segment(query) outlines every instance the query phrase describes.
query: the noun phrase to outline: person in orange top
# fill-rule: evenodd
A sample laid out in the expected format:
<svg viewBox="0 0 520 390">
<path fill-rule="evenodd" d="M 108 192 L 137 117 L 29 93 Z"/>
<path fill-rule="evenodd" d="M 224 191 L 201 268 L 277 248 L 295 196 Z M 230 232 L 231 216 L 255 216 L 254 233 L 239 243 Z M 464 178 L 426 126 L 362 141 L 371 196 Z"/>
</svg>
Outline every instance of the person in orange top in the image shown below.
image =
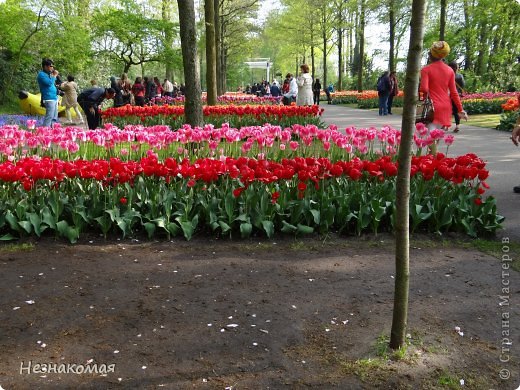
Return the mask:
<svg viewBox="0 0 520 390">
<path fill-rule="evenodd" d="M 427 125 L 429 130 L 437 128 L 447 129 L 451 126 L 452 108 L 452 100 L 461 118 L 467 120 L 467 113 L 463 110 L 461 102 L 456 88 L 454 71 L 446 64 L 442 60 L 450 53 L 450 48 L 447 42 L 443 41 L 433 42 L 429 52 L 429 64 L 422 68 L 421 73 L 420 91 L 429 95 L 433 103 L 434 111 L 434 118 L 432 123 Z"/>
</svg>

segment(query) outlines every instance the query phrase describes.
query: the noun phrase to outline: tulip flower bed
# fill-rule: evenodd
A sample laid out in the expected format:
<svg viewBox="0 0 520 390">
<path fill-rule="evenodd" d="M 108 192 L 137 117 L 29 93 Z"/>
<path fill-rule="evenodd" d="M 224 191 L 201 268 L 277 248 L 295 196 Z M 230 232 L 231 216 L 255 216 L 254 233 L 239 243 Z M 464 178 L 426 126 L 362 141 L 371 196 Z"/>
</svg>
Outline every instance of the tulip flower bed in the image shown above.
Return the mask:
<svg viewBox="0 0 520 390">
<path fill-rule="evenodd" d="M 278 160 L 282 158 L 305 157 L 327 157 L 333 160 L 351 159 L 354 155 L 368 160 L 384 155 L 396 155 L 400 139 L 400 131 L 389 127 L 364 129 L 348 128 L 343 132 L 332 125 L 325 129 L 320 129 L 314 125 L 296 125 L 286 128 L 271 125 L 243 127 L 239 129 L 232 128 L 225 124 L 219 128 L 209 125 L 199 128 L 193 128 L 188 125 L 173 131 L 167 126 L 161 125 L 146 127 L 139 125 L 128 125 L 123 129 L 107 124 L 104 129 L 88 130 L 76 127 L 62 127 L 56 124 L 53 128 L 41 127 L 31 130 L 20 129 L 17 125 L 0 127 L 0 157 L 13 161 L 30 155 L 45 156 L 67 160 L 72 158 L 93 159 L 107 158 L 118 156 L 128 160 L 137 160 L 154 153 L 162 159 L 169 157 L 185 158 L 228 157 L 254 156 L 260 159 Z M 455 136 L 446 134 L 441 130 L 428 131 L 423 125 L 419 125 L 414 135 L 414 141 L 418 154 L 422 154 L 427 147 L 435 143 L 440 147 L 442 142 L 448 148 L 453 142 Z"/>
<path fill-rule="evenodd" d="M 217 98 L 218 104 L 227 105 L 231 104 L 236 105 L 279 105 L 281 101 L 281 97 L 275 97 L 269 96 L 259 97 L 254 95 L 242 94 L 225 94 Z M 151 100 L 152 105 L 184 105 L 186 97 L 182 96 L 177 97 L 161 96 L 162 97 L 155 98 Z M 202 98 L 203 103 L 207 102 L 207 95 L 203 93 Z"/>
<path fill-rule="evenodd" d="M 461 101 L 465 109 L 468 114 L 495 114 L 503 112 L 502 105 L 507 102 L 508 99 L 516 95 L 513 93 L 480 93 L 478 94 L 466 94 L 461 97 Z M 364 109 L 369 109 L 378 108 L 379 103 L 378 98 L 377 91 L 365 91 L 358 95 L 357 98 L 358 107 Z M 393 104 L 394 107 L 402 107 L 404 94 L 401 90 L 398 96 L 394 97 Z"/>
<path fill-rule="evenodd" d="M 0 238 L 4 240 L 26 235 L 55 234 L 75 242 L 83 231 L 130 235 L 141 234 L 165 236 L 182 235 L 187 239 L 198 233 L 248 237 L 260 234 L 270 237 L 276 232 L 298 234 L 335 231 L 345 234 L 359 234 L 366 232 L 393 231 L 396 165 L 395 157 L 400 139 L 400 131 L 386 127 L 380 130 L 348 128 L 342 133 L 333 126 L 323 130 L 314 125 L 293 125 L 290 129 L 271 125 L 246 127 L 235 129 L 225 125 L 219 128 L 208 125 L 201 129 L 194 129 L 186 125 L 172 132 L 167 126 L 146 127 L 133 125 L 120 129 L 110 125 L 92 132 L 72 127 L 63 128 L 57 125 L 53 128 L 37 128 L 31 132 L 11 125 L 0 128 L 0 149 L 3 161 L 0 165 Z M 429 144 L 443 141 L 448 147 L 454 138 L 440 130 L 429 133 L 420 125 L 414 137 L 417 150 L 412 166 L 411 224 L 413 229 L 436 232 L 461 231 L 473 236 L 494 232 L 500 227 L 501 217 L 497 215 L 494 199 L 482 197 L 488 172 L 483 161 L 473 154 L 451 159 L 444 156 L 421 155 Z"/>
<path fill-rule="evenodd" d="M 219 126 L 226 122 L 232 127 L 248 126 L 266 123 L 276 124 L 284 127 L 296 124 L 313 124 L 318 125 L 322 124 L 320 116 L 324 110 L 316 106 L 292 106 L 270 105 L 227 105 L 223 106 L 203 106 L 204 122 Z M 102 113 L 103 121 L 112 123 L 117 126 L 122 127 L 128 124 L 142 124 L 148 126 L 160 124 L 169 126 L 173 128 L 180 128 L 184 123 L 184 107 L 167 105 L 159 106 L 133 106 L 127 105 L 122 107 L 105 109 Z"/>
<path fill-rule="evenodd" d="M 504 111 L 500 119 L 500 123 L 497 127 L 498 130 L 508 131 L 512 131 L 520 116 L 519 104 L 520 102 L 520 97 L 512 97 L 507 100 L 502 106 Z"/>
<path fill-rule="evenodd" d="M 271 238 L 276 231 L 295 234 L 336 231 L 346 234 L 359 234 L 366 232 L 393 231 L 396 164 L 389 155 L 372 161 L 355 158 L 349 161 L 332 161 L 326 158 L 297 158 L 274 161 L 251 158 L 200 159 L 193 162 L 168 158 L 161 162 L 153 154 L 138 161 L 123 161 L 119 159 L 66 161 L 48 158 L 28 158 L 0 164 L 0 179 L 3 188 L 0 194 L 0 229 L 4 240 L 30 234 L 40 235 L 48 230 L 75 242 L 83 231 L 100 231 L 106 236 L 111 230 L 127 237 L 143 231 L 150 237 L 163 234 L 168 237 L 178 235 L 190 239 L 196 232 L 247 237 L 262 233 Z M 493 233 L 500 225 L 501 217 L 497 216 L 494 199 L 482 197 L 488 172 L 483 161 L 471 154 L 455 158 L 447 158 L 440 154 L 414 157 L 412 162 L 411 225 L 413 230 L 422 229 L 438 232 L 452 230 L 461 231 L 473 236 L 486 232 Z"/>
</svg>

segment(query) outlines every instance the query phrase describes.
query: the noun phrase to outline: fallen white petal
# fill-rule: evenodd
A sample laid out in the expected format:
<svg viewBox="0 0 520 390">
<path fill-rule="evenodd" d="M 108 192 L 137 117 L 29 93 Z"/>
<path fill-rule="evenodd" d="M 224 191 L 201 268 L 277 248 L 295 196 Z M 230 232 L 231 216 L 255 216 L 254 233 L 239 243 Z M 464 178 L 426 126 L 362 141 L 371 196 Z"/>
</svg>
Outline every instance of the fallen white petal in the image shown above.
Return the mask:
<svg viewBox="0 0 520 390">
<path fill-rule="evenodd" d="M 21 308 L 17 306 L 13 308 L 13 310 L 17 310 Z M 1 389 L 0 388 L 0 390 L 1 390 Z"/>
<path fill-rule="evenodd" d="M 350 320 L 346 320 L 342 321 L 343 324 L 346 325 L 349 321 Z"/>
<path fill-rule="evenodd" d="M 113 350 L 115 351 L 112 353 L 117 354 L 121 351 L 117 350 Z"/>
<path fill-rule="evenodd" d="M 225 329 L 223 328 L 221 328 L 220 332 L 225 332 Z"/>
<path fill-rule="evenodd" d="M 89 359 L 88 361 L 87 359 L 87 364 L 89 364 L 93 362 L 95 360 L 93 359 Z"/>
<path fill-rule="evenodd" d="M 464 336 L 464 332 L 459 332 L 457 333 L 461 336 Z"/>
<path fill-rule="evenodd" d="M 31 305 L 35 303 L 35 301 L 33 300 L 29 300 L 24 302 L 28 303 L 27 304 Z"/>
<path fill-rule="evenodd" d="M 142 368 L 143 370 L 147 368 L 147 366 L 142 366 Z"/>
<path fill-rule="evenodd" d="M 460 379 L 460 385 L 463 386 L 464 386 L 465 382 L 464 379 Z"/>
<path fill-rule="evenodd" d="M 294 309 L 298 308 L 294 305 L 290 306 Z"/>
<path fill-rule="evenodd" d="M 260 329 L 261 332 L 268 334 L 270 332 L 268 330 Z"/>
<path fill-rule="evenodd" d="M 456 332 L 460 332 L 461 330 L 462 329 L 458 326 L 456 326 L 455 329 Z"/>
<path fill-rule="evenodd" d="M 44 344 L 43 342 L 41 345 L 42 348 L 45 348 L 46 346 L 45 342 Z"/>
<path fill-rule="evenodd" d="M 328 332 L 331 330 L 328 328 L 326 328 L 325 331 Z"/>
<path fill-rule="evenodd" d="M 258 343 L 254 342 L 253 341 L 253 346 L 258 346 Z"/>
<path fill-rule="evenodd" d="M 208 323 L 207 326 L 210 327 L 212 326 L 212 323 Z"/>
<path fill-rule="evenodd" d="M 226 327 L 234 328 L 240 326 L 237 324 L 228 324 Z"/>
</svg>

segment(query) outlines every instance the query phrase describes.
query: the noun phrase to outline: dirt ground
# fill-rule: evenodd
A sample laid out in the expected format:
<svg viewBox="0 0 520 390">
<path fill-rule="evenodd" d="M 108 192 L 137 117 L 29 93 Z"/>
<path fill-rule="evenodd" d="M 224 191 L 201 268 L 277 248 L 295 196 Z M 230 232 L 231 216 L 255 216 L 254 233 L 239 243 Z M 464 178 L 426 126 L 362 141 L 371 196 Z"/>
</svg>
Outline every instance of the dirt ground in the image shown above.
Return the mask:
<svg viewBox="0 0 520 390">
<path fill-rule="evenodd" d="M 520 275 L 515 270 L 502 275 L 504 261 L 457 241 L 418 240 L 412 243 L 408 347 L 400 359 L 384 348 L 391 328 L 394 280 L 394 243 L 389 235 L 375 238 L 318 238 L 234 241 L 226 239 L 206 239 L 163 241 L 85 239 L 75 246 L 49 239 L 14 247 L 0 246 L 0 389 L 320 389 L 516 389 L 520 384 Z M 36 365 L 115 365 L 111 373 L 37 372 Z M 509 302 L 500 298 L 505 282 L 510 286 Z M 509 340 L 502 341 L 502 332 L 508 330 Z M 501 322 L 503 316 L 509 317 L 508 324 Z"/>
</svg>

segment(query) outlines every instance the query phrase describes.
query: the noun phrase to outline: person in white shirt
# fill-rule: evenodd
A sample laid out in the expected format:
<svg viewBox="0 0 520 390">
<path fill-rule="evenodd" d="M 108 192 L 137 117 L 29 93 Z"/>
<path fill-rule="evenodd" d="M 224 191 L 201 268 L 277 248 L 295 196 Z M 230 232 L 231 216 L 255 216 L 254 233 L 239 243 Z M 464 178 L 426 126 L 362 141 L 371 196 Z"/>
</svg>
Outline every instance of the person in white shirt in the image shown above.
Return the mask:
<svg viewBox="0 0 520 390">
<path fill-rule="evenodd" d="M 312 86 L 313 82 L 312 77 L 309 72 L 309 66 L 306 64 L 302 64 L 300 67 L 301 73 L 297 80 L 298 90 L 296 104 L 299 106 L 309 105 L 313 105 L 313 95 Z"/>
<path fill-rule="evenodd" d="M 163 86 L 163 91 L 165 96 L 173 97 L 173 89 L 174 89 L 173 85 L 168 79 L 164 79 Z"/>
<path fill-rule="evenodd" d="M 295 79 L 291 73 L 288 73 L 286 76 L 287 79 L 289 79 L 289 91 L 283 95 L 283 102 L 285 105 L 289 105 L 296 100 L 298 93 L 298 87 L 297 83 Z"/>
</svg>

